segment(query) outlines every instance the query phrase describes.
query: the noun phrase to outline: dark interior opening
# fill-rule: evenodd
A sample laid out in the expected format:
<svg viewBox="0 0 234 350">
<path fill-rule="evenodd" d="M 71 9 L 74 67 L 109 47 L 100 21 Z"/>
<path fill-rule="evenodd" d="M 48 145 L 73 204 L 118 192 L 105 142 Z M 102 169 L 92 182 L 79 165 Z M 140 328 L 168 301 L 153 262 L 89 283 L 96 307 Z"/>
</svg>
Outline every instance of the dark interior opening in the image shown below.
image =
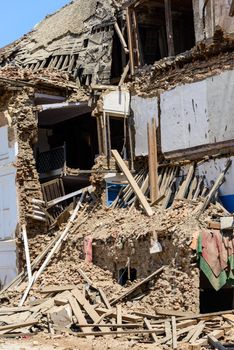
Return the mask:
<svg viewBox="0 0 234 350">
<path fill-rule="evenodd" d="M 130 277 L 129 274 L 128 268 L 123 268 L 119 270 L 119 274 L 118 283 L 123 286 L 124 285 L 126 284 L 129 279 L 132 282 L 137 279 L 137 270 L 135 268 L 131 268 L 130 271 Z"/>
<path fill-rule="evenodd" d="M 143 64 L 151 64 L 160 59 L 168 56 L 167 36 L 165 15 L 164 0 L 154 1 L 144 3 L 136 8 L 136 11 L 138 26 L 140 41 L 140 48 Z M 195 39 L 194 24 L 192 0 L 187 1 L 177 0 L 172 2 L 172 19 L 174 42 L 175 54 L 178 54 L 192 48 L 195 44 Z"/>
<path fill-rule="evenodd" d="M 120 40 L 115 31 L 114 33 L 113 40 L 112 57 L 111 76 L 111 83 L 116 84 L 114 83 L 118 83 L 122 74 L 124 66 L 123 68 L 122 63 L 122 56 L 121 54 L 122 50 L 122 46 Z"/>
<path fill-rule="evenodd" d="M 124 118 L 118 118 L 110 117 L 110 126 L 111 144 L 111 148 L 114 149 L 118 150 L 119 153 L 122 153 L 124 145 L 125 145 L 125 135 L 126 133 L 124 129 L 125 129 L 125 122 Z"/>
<path fill-rule="evenodd" d="M 96 120 L 89 113 L 64 121 L 49 125 L 40 125 L 40 114 L 39 117 L 39 122 L 38 141 L 36 145 L 36 154 L 37 168 L 39 173 L 42 174 L 50 173 L 52 171 L 58 171 L 62 169 L 65 164 L 70 168 L 76 169 L 87 170 L 91 169 L 94 163 L 95 156 L 98 154 L 97 131 L 96 126 Z"/>
<path fill-rule="evenodd" d="M 207 279 L 201 271 L 200 284 L 200 312 L 203 313 L 208 313 L 221 311 L 232 310 L 234 306 L 234 288 L 232 287 L 225 287 L 217 291 L 213 288 L 212 287 Z"/>
</svg>

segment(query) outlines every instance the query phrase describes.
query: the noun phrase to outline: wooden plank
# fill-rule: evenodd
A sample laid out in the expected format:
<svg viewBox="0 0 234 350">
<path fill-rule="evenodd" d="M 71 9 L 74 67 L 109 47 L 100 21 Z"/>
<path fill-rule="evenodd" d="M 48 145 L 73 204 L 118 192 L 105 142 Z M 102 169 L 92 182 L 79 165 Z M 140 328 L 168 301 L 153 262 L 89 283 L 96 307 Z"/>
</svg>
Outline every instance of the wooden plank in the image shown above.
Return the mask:
<svg viewBox="0 0 234 350">
<path fill-rule="evenodd" d="M 177 349 L 177 335 L 176 320 L 175 316 L 172 316 L 171 320 L 173 321 L 171 321 L 172 325 L 172 347 L 173 349 Z"/>
<path fill-rule="evenodd" d="M 116 303 L 130 295 L 137 289 L 141 286 L 143 285 L 155 277 L 159 274 L 164 270 L 164 267 L 162 267 L 156 271 L 142 281 L 138 283 L 130 289 L 112 301 L 110 302 L 111 306 L 115 305 Z"/>
<path fill-rule="evenodd" d="M 122 74 L 121 77 L 121 78 L 118 85 L 119 86 L 123 85 L 124 82 L 126 78 L 130 68 L 130 62 L 128 62 L 124 69 Z"/>
<path fill-rule="evenodd" d="M 224 336 L 224 330 L 216 330 L 210 333 L 209 334 L 209 335 L 213 335 L 216 339 L 218 339 Z M 202 338 L 197 341 L 196 340 L 196 344 L 198 344 L 202 346 L 204 345 L 208 345 L 208 340 L 207 336 L 206 336 Z"/>
<path fill-rule="evenodd" d="M 229 16 L 234 16 L 234 0 L 232 0 L 230 7 L 230 11 Z"/>
<path fill-rule="evenodd" d="M 117 324 L 121 324 L 122 322 L 122 308 L 121 304 L 118 304 L 116 307 L 117 322 Z M 122 330 L 122 328 L 121 328 L 118 330 Z"/>
<path fill-rule="evenodd" d="M 106 295 L 103 290 L 102 288 L 98 288 L 98 290 L 104 303 L 107 308 L 107 309 L 111 309 L 111 306 L 108 299 L 107 299 Z M 121 323 L 120 321 L 119 323 Z"/>
<path fill-rule="evenodd" d="M 125 175 L 131 187 L 135 193 L 139 200 L 139 201 L 143 207 L 143 208 L 148 216 L 152 216 L 154 213 L 147 201 L 145 196 L 143 194 L 128 168 L 119 154 L 117 150 L 112 150 L 111 152 L 117 163 Z"/>
<path fill-rule="evenodd" d="M 180 322 L 178 320 L 177 325 L 177 329 L 181 329 L 187 327 L 192 326 L 197 324 L 197 321 L 195 320 L 187 320 Z"/>
<path fill-rule="evenodd" d="M 132 32 L 134 36 L 135 42 L 134 48 L 135 62 L 136 62 L 135 65 L 139 67 L 141 64 L 140 46 L 139 34 L 138 27 L 138 23 L 136 13 L 134 8 L 131 8 L 132 16 L 132 24 L 133 24 L 132 28 Z"/>
<path fill-rule="evenodd" d="M 191 317 L 195 315 L 191 312 L 176 311 L 174 310 L 169 310 L 161 308 L 156 308 L 156 314 L 168 316 L 185 317 Z"/>
<path fill-rule="evenodd" d="M 10 331 L 15 330 L 31 326 L 39 323 L 39 321 L 37 320 L 29 320 L 31 321 L 26 321 L 22 323 L 16 323 L 8 325 L 2 326 L 0 326 L 0 332 L 3 334 L 8 331 L 10 330 L 12 330 Z"/>
<path fill-rule="evenodd" d="M 193 179 L 189 189 L 189 192 L 187 198 L 188 199 L 190 200 L 194 198 L 193 197 L 198 186 L 198 179 L 196 175 L 194 178 L 195 179 Z"/>
<path fill-rule="evenodd" d="M 179 199 L 184 199 L 186 197 L 190 183 L 191 183 L 192 177 L 193 177 L 195 168 L 193 163 L 190 167 L 185 180 L 183 182 L 179 189 L 179 190 L 175 198 L 181 200 Z"/>
<path fill-rule="evenodd" d="M 209 193 L 205 199 L 205 200 L 199 212 L 198 217 L 203 213 L 210 203 L 212 199 L 216 192 L 222 184 L 225 178 L 226 173 L 231 165 L 232 163 L 233 162 L 229 159 L 226 164 L 225 167 L 221 173 L 216 180 Z"/>
<path fill-rule="evenodd" d="M 42 288 L 44 289 L 39 289 L 40 293 L 58 293 L 66 291 L 72 290 L 78 287 L 75 285 L 66 285 L 64 286 L 49 286 Z"/>
<path fill-rule="evenodd" d="M 212 313 L 207 313 L 195 315 L 188 317 L 187 316 L 181 317 L 178 320 L 180 321 L 196 319 L 210 319 L 217 316 L 221 316 L 227 314 L 233 314 L 234 312 L 234 308 L 233 310 L 221 311 L 216 312 Z"/>
<path fill-rule="evenodd" d="M 84 191 L 74 210 L 69 219 L 66 225 L 66 226 L 57 242 L 56 242 L 54 246 L 49 253 L 41 266 L 37 272 L 35 276 L 34 282 L 38 281 L 37 280 L 43 272 L 52 258 L 55 253 L 57 252 L 60 247 L 62 243 L 66 238 L 69 233 L 70 229 L 72 226 L 75 220 L 82 203 L 84 197 L 86 193 L 86 191 Z"/>
<path fill-rule="evenodd" d="M 130 67 L 131 75 L 134 75 L 135 71 L 134 59 L 133 48 L 132 28 L 132 26 L 131 13 L 129 8 L 127 8 L 126 11 L 126 23 L 127 27 L 128 43 L 129 53 L 130 63 Z"/>
<path fill-rule="evenodd" d="M 168 319 L 166 322 L 165 320 L 165 330 L 166 338 L 171 338 L 172 340 L 172 334 L 171 323 Z M 172 343 L 171 345 L 171 341 L 167 342 L 170 344 L 168 344 L 171 348 Z"/>
<path fill-rule="evenodd" d="M 226 350 L 226 349 L 212 334 L 208 334 L 208 343 L 214 348 L 220 350 Z"/>
<path fill-rule="evenodd" d="M 200 193 L 202 194 L 201 191 L 202 186 L 204 186 L 204 178 L 203 176 L 199 178 L 196 190 L 193 196 L 194 201 L 196 199 L 197 199 Z"/>
<path fill-rule="evenodd" d="M 87 283 L 88 285 L 95 289 L 97 288 L 95 287 L 94 284 L 84 271 L 80 268 L 78 270 L 79 273 Z"/>
<path fill-rule="evenodd" d="M 148 153 L 149 173 L 150 191 L 150 195 L 151 203 L 155 202 L 158 198 L 159 194 L 158 181 L 158 173 L 157 175 L 158 170 L 157 157 L 157 150 L 156 129 L 156 123 L 155 119 L 152 119 L 152 122 L 147 124 L 148 136 Z"/>
<path fill-rule="evenodd" d="M 22 233 L 24 244 L 25 253 L 26 261 L 27 271 L 28 277 L 28 281 L 30 281 L 32 277 L 32 271 L 30 257 L 28 242 L 26 227 L 26 225 L 22 225 Z"/>
<path fill-rule="evenodd" d="M 189 342 L 192 343 L 194 343 L 201 334 L 203 330 L 205 327 L 205 323 L 204 321 L 200 321 L 198 325 L 197 326 L 196 330 L 191 338 Z"/>
<path fill-rule="evenodd" d="M 127 45 L 127 44 L 124 38 L 117 22 L 115 22 L 114 25 L 114 27 L 119 38 L 124 50 L 127 55 L 129 52 Z"/>
<path fill-rule="evenodd" d="M 146 318 L 144 318 L 144 322 L 147 328 L 147 329 L 152 331 L 151 335 L 155 343 L 156 342 L 158 341 L 158 338 L 155 332 L 154 332 L 149 320 Z"/>
<path fill-rule="evenodd" d="M 78 337 L 83 337 L 86 335 L 102 336 L 107 335 L 114 335 L 112 336 L 121 335 L 125 335 L 134 334 L 138 335 L 143 334 L 151 334 L 152 332 L 152 330 L 147 330 L 143 329 L 137 330 L 138 329 L 132 330 L 126 330 L 118 331 L 120 330 L 114 331 L 107 331 L 99 332 L 95 331 L 91 332 L 88 332 L 84 334 L 83 332 L 73 332 L 66 328 L 56 326 L 53 328 L 60 330 Z M 164 330 L 154 330 L 154 333 L 160 335 L 164 334 Z M 113 327 L 116 325 L 112 325 Z"/>
<path fill-rule="evenodd" d="M 183 340 L 183 342 L 187 343 L 188 342 L 189 342 L 192 337 L 197 329 L 197 326 L 199 325 L 197 325 L 189 327 L 189 330 L 187 335 Z"/>
<path fill-rule="evenodd" d="M 164 0 L 165 10 L 166 28 L 167 35 L 168 51 L 168 56 L 174 56 L 175 54 L 174 44 L 173 29 L 172 15 L 171 6 L 171 0 Z"/>
<path fill-rule="evenodd" d="M 209 221 L 207 224 L 207 227 L 210 229 L 220 230 L 221 228 L 221 224 L 218 222 L 216 222 L 212 221 L 214 222 Z"/>
<path fill-rule="evenodd" d="M 223 319 L 228 321 L 234 323 L 234 315 L 232 314 L 228 314 L 226 315 L 222 315 Z"/>
<path fill-rule="evenodd" d="M 64 201 L 71 198 L 76 197 L 84 192 L 91 191 L 95 190 L 93 186 L 89 186 L 87 187 L 86 187 L 77 191 L 73 192 L 69 194 L 55 199 L 48 202 L 47 207 L 50 208 L 55 205 Z"/>
<path fill-rule="evenodd" d="M 74 297 L 70 294 L 68 297 L 68 300 L 75 316 L 77 320 L 79 326 L 82 330 L 84 333 L 91 332 L 92 332 L 92 330 L 91 326 L 89 326 L 86 320 L 78 303 Z M 82 327 L 81 324 L 84 324 L 88 327 L 86 328 Z M 87 336 L 88 339 L 93 339 L 93 337 L 91 336 Z"/>
<path fill-rule="evenodd" d="M 142 320 L 142 317 L 140 317 L 135 315 L 129 314 L 125 314 L 127 313 L 122 312 L 122 317 L 123 321 L 132 322 L 138 322 Z M 109 309 L 101 308 L 97 308 L 94 310 L 96 310 L 98 314 L 102 315 L 110 311 Z M 113 312 L 109 315 L 112 317 L 118 318 L 117 317 L 116 312 L 114 309 Z"/>
<path fill-rule="evenodd" d="M 136 323 L 132 323 L 110 324 L 112 323 L 106 324 L 95 323 L 91 324 L 85 323 L 83 324 L 79 323 L 79 327 L 88 328 L 86 327 L 91 327 L 92 329 L 97 327 L 100 328 L 113 328 L 143 328 L 143 324 L 142 323 L 138 324 Z"/>
<path fill-rule="evenodd" d="M 143 194 L 145 195 L 148 189 L 149 185 L 149 176 L 147 175 L 142 184 L 140 188 Z M 137 201 L 137 197 L 136 196 L 132 204 L 131 205 L 130 209 L 131 209 L 135 206 Z M 159 199 L 156 200 L 156 201 L 157 202 Z M 153 205 L 152 203 L 151 206 Z"/>
<path fill-rule="evenodd" d="M 79 303 L 84 309 L 91 318 L 95 324 L 99 320 L 99 316 L 97 312 L 94 308 L 85 298 L 78 289 L 74 289 L 76 290 L 72 290 L 72 292 L 71 292 L 76 299 Z M 100 331 L 103 332 L 103 330 Z"/>
<path fill-rule="evenodd" d="M 23 312 L 28 311 L 30 311 L 30 307 L 4 307 L 6 308 L 2 307 L 4 308 L 0 308 L 0 315 L 9 315 L 15 313 Z"/>
</svg>

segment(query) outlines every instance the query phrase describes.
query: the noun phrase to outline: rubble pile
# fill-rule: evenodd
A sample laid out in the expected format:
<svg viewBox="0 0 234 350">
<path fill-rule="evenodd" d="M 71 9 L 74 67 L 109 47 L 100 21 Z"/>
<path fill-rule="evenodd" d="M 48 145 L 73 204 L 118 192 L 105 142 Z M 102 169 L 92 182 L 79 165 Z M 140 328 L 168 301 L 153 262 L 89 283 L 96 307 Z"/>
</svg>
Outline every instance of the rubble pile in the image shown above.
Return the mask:
<svg viewBox="0 0 234 350">
<path fill-rule="evenodd" d="M 85 337 L 88 344 L 91 337 L 106 335 L 120 336 L 126 347 L 134 338 L 135 344 L 152 342 L 162 349 L 169 349 L 176 341 L 178 348 L 185 349 L 196 345 L 199 349 L 208 344 L 210 338 L 224 339 L 227 343 L 233 341 L 233 318 L 232 311 L 203 315 L 199 315 L 199 307 L 196 303 L 199 299 L 199 275 L 194 254 L 190 248 L 194 231 L 206 228 L 211 219 L 218 219 L 225 213 L 221 206 L 211 205 L 198 221 L 194 214 L 198 206 L 204 200 L 190 201 L 174 201 L 173 206 L 166 210 L 156 205 L 153 217 L 147 217 L 135 208 L 131 213 L 124 209 L 105 209 L 100 206 L 89 211 L 86 207 L 71 228 L 70 234 L 45 270 L 30 291 L 24 307 L 19 307 L 22 296 L 27 288 L 27 279 L 20 284 L 1 293 L 2 309 L 0 313 L 1 329 L 5 334 L 15 332 L 15 336 L 39 331 L 52 336 L 61 333 L 77 337 Z M 151 256 L 157 257 L 154 263 L 148 263 L 148 270 L 143 270 L 141 278 L 121 286 L 113 276 L 111 267 L 102 268 L 97 266 L 99 261 L 95 255 L 95 247 L 99 245 L 106 253 L 106 259 L 111 261 L 127 249 L 133 262 L 135 253 L 142 264 L 141 252 L 137 251 L 139 241 L 144 240 L 144 245 L 149 248 L 147 241 L 151 242 L 155 236 L 162 247 L 162 251 Z M 91 235 L 94 249 L 93 263 L 85 261 L 83 246 L 85 238 Z M 58 233 L 54 232 L 49 236 L 42 235 L 30 239 L 31 251 L 38 252 L 38 242 L 50 243 Z M 148 258 L 144 252 L 145 263 Z M 65 223 L 59 230 L 63 230 Z M 103 342 L 97 338 L 96 342 Z"/>
</svg>

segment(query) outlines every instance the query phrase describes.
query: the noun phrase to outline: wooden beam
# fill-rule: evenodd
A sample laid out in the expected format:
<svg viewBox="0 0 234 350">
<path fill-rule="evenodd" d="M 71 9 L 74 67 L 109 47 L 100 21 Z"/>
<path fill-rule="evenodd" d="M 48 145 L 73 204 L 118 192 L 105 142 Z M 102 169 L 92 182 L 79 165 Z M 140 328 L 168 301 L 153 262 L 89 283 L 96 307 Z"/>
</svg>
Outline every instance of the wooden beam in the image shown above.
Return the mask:
<svg viewBox="0 0 234 350">
<path fill-rule="evenodd" d="M 73 332 L 66 328 L 55 326 L 54 327 L 54 328 L 60 330 L 78 337 L 83 337 L 87 335 L 101 336 L 108 335 L 113 335 L 113 336 L 117 335 L 121 335 L 136 334 L 136 335 L 141 334 L 151 334 L 152 332 L 152 330 L 145 330 L 141 329 L 139 330 L 135 329 L 135 330 L 109 331 L 98 332 L 96 331 L 84 333 L 82 332 Z M 164 330 L 153 330 L 155 334 L 162 335 L 164 332 Z M 116 325 L 112 325 L 113 328 Z"/>
<path fill-rule="evenodd" d="M 78 289 L 76 289 L 72 291 L 73 296 L 75 297 L 78 302 L 83 308 L 87 313 L 93 321 L 94 323 L 98 323 L 97 321 L 99 320 L 99 316 L 97 312 L 94 308 L 93 305 L 91 305 L 81 293 Z M 102 329 L 101 332 L 104 332 Z M 109 328 L 108 331 L 110 330 Z"/>
<path fill-rule="evenodd" d="M 55 199 L 47 203 L 48 208 L 50 208 L 55 205 L 64 201 L 71 198 L 76 197 L 81 194 L 85 192 L 83 191 L 90 192 L 88 191 L 93 191 L 94 187 L 92 185 L 87 187 L 86 187 L 82 189 L 76 191 L 61 197 Z"/>
<path fill-rule="evenodd" d="M 128 7 L 126 10 L 126 22 L 127 26 L 128 42 L 129 53 L 130 65 L 130 70 L 132 75 L 134 75 L 135 71 L 134 58 L 133 48 L 132 33 L 132 26 L 131 11 Z"/>
<path fill-rule="evenodd" d="M 234 16 L 234 0 L 232 0 L 230 7 L 230 11 L 229 16 Z"/>
<path fill-rule="evenodd" d="M 138 315 L 129 314 L 122 312 L 122 317 L 123 321 L 134 323 L 134 322 L 138 322 L 142 321 L 142 317 L 136 316 Z M 101 315 L 106 314 L 110 312 L 110 309 L 100 308 L 96 308 L 96 310 L 100 316 Z M 112 309 L 112 313 L 108 315 L 110 316 L 117 319 L 116 309 Z"/>
<path fill-rule="evenodd" d="M 189 187 L 194 174 L 194 170 L 195 170 L 194 164 L 193 163 L 190 167 L 185 180 L 183 182 L 179 189 L 177 194 L 175 198 L 181 200 L 185 198 L 188 192 Z"/>
<path fill-rule="evenodd" d="M 156 342 L 158 341 L 158 338 L 152 327 L 152 325 L 151 325 L 149 320 L 146 318 L 144 318 L 144 322 L 146 326 L 146 327 L 148 330 L 152 330 L 152 331 L 151 335 L 155 343 Z"/>
<path fill-rule="evenodd" d="M 175 54 L 174 44 L 173 29 L 172 15 L 171 6 L 171 0 L 164 0 L 165 8 L 166 30 L 167 32 L 168 54 L 168 56 L 174 56 Z"/>
<path fill-rule="evenodd" d="M 27 327 L 40 323 L 39 322 L 38 320 L 29 320 L 31 321 L 26 321 L 22 323 L 16 323 L 3 326 L 0 326 L 0 332 L 3 333 L 8 331 L 9 330 L 14 330 Z"/>
<path fill-rule="evenodd" d="M 65 285 L 63 286 L 51 286 L 45 287 L 42 289 L 40 290 L 39 288 L 40 293 L 49 293 L 47 294 L 54 293 L 60 293 L 66 291 L 72 290 L 78 287 L 75 285 Z"/>
<path fill-rule="evenodd" d="M 117 150 L 112 150 L 111 152 L 116 161 L 118 165 L 121 169 L 125 175 L 132 189 L 135 193 L 139 200 L 144 210 L 148 216 L 152 216 L 154 213 L 148 202 L 146 198 L 140 189 L 134 178 L 128 168 L 119 154 Z"/>
<path fill-rule="evenodd" d="M 119 36 L 120 41 L 126 54 L 130 53 L 129 52 L 127 45 L 127 44 L 123 35 L 121 31 L 117 22 L 115 22 L 114 25 L 114 27 L 118 36 Z"/>
<path fill-rule="evenodd" d="M 69 302 L 73 312 L 77 320 L 79 326 L 82 330 L 85 333 L 90 332 L 88 333 L 92 332 L 92 328 L 93 326 L 87 324 L 87 322 L 77 301 L 72 295 L 69 295 L 68 300 Z M 89 339 L 93 339 L 93 337 L 89 335 L 89 336 L 86 337 Z M 81 326 L 81 324 L 84 324 L 87 328 Z"/>
<path fill-rule="evenodd" d="M 175 316 L 172 316 L 172 348 L 176 350 L 177 348 L 177 333 L 176 324 L 176 320 Z"/>
<path fill-rule="evenodd" d="M 28 281 L 30 281 L 32 277 L 32 271 L 30 257 L 28 242 L 26 227 L 26 225 L 23 225 L 22 228 L 22 233 L 24 244 L 25 253 L 26 261 L 27 271 L 28 277 Z"/>
<path fill-rule="evenodd" d="M 109 303 L 112 305 L 114 305 L 121 300 L 122 300 L 133 293 L 133 292 L 141 286 L 143 285 L 155 277 L 159 274 L 164 270 L 164 266 L 162 267 L 150 275 L 142 281 L 138 283 L 126 292 Z"/>
<path fill-rule="evenodd" d="M 148 156 L 149 170 L 150 190 L 150 194 L 151 204 L 155 202 L 158 198 L 159 197 L 158 178 L 157 149 L 156 128 L 156 120 L 152 118 L 152 122 L 147 124 L 148 132 Z"/>
<path fill-rule="evenodd" d="M 140 41 L 138 27 L 137 19 L 136 14 L 134 9 L 132 9 L 133 28 L 133 30 L 135 41 L 135 49 L 136 65 L 139 66 L 141 65 L 140 45 Z"/>
<path fill-rule="evenodd" d="M 156 314 L 160 315 L 169 316 L 184 317 L 182 316 L 188 317 L 192 317 L 194 314 L 191 312 L 187 312 L 172 310 L 168 310 L 164 308 L 156 308 Z"/>
<path fill-rule="evenodd" d="M 127 76 L 128 72 L 130 68 L 130 62 L 128 62 L 128 63 L 124 69 L 123 73 L 122 73 L 120 81 L 118 85 L 119 86 L 123 85 L 124 82 Z"/>
<path fill-rule="evenodd" d="M 199 212 L 198 217 L 203 213 L 210 203 L 212 199 L 216 192 L 222 184 L 225 178 L 226 173 L 231 165 L 232 163 L 233 162 L 229 159 L 226 164 L 225 167 L 221 173 L 218 177 L 214 184 L 209 193 L 205 199 L 205 200 Z"/>
</svg>

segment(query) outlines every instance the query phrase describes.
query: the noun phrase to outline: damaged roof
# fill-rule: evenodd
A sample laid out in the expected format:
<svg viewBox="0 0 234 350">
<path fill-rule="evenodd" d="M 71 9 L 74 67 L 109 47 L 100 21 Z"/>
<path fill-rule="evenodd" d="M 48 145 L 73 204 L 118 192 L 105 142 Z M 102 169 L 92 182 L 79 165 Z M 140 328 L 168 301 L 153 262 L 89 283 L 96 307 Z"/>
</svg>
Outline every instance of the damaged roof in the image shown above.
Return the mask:
<svg viewBox="0 0 234 350">
<path fill-rule="evenodd" d="M 10 63 L 17 66 L 21 66 L 35 70 L 42 68 L 53 68 L 68 72 L 83 83 L 108 83 L 111 69 L 111 63 L 113 31 L 113 24 L 115 21 L 115 7 L 112 0 L 75 0 L 70 3 L 51 15 L 48 16 L 38 24 L 37 24 L 33 30 L 20 39 L 0 50 L 0 66 L 4 66 Z"/>
</svg>

